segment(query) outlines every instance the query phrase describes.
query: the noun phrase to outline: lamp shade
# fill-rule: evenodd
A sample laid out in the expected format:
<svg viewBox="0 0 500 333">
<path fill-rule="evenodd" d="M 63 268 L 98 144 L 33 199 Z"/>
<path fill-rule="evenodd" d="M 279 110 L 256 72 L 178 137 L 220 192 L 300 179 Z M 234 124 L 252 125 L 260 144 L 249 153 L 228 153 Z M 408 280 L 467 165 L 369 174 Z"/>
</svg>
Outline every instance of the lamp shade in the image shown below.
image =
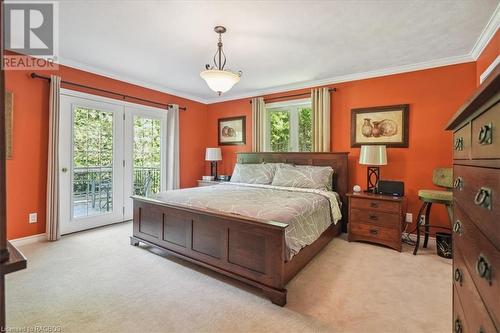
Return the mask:
<svg viewBox="0 0 500 333">
<path fill-rule="evenodd" d="M 205 159 L 207 161 L 217 161 L 222 160 L 221 151 L 221 149 L 219 148 L 206 148 L 206 152 Z"/>
<path fill-rule="evenodd" d="M 366 165 L 386 165 L 387 163 L 386 146 L 382 145 L 362 145 L 360 152 L 359 164 Z"/>
<path fill-rule="evenodd" d="M 206 70 L 200 73 L 200 75 L 206 82 L 210 89 L 211 89 L 219 94 L 229 91 L 234 85 L 240 81 L 240 77 L 239 75 L 226 70 L 209 69 L 211 70 Z"/>
</svg>

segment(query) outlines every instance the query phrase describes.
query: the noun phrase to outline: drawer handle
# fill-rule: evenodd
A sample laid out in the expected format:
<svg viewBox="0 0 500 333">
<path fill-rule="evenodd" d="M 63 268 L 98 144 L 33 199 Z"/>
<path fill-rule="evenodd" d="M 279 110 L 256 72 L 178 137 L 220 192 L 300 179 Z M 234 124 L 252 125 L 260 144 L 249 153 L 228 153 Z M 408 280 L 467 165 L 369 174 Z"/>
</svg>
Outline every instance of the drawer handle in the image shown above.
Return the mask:
<svg viewBox="0 0 500 333">
<path fill-rule="evenodd" d="M 454 185 L 453 183 L 454 188 L 461 191 L 463 189 L 464 181 L 463 183 L 463 178 L 459 177 L 457 177 L 454 181 Z"/>
<path fill-rule="evenodd" d="M 378 229 L 371 229 L 369 230 L 370 234 L 377 235 L 378 233 Z"/>
<path fill-rule="evenodd" d="M 464 332 L 462 330 L 462 326 L 461 322 L 459 318 L 457 318 L 454 323 L 454 332 L 456 333 L 460 333 Z"/>
<path fill-rule="evenodd" d="M 481 126 L 478 136 L 479 143 L 483 145 L 490 144 L 492 143 L 492 124 L 491 122 L 488 124 L 484 124 L 486 125 Z"/>
<path fill-rule="evenodd" d="M 463 141 L 464 143 L 463 137 L 460 137 L 455 140 L 454 149 L 458 151 L 462 151 L 463 149 Z"/>
<path fill-rule="evenodd" d="M 460 236 L 462 235 L 462 227 L 461 222 L 460 220 L 456 220 L 456 221 L 453 226 L 453 232 Z"/>
<path fill-rule="evenodd" d="M 479 276 L 482 278 L 486 279 L 491 286 L 491 271 L 492 269 L 490 264 L 487 258 L 482 254 L 480 254 L 476 262 L 476 270 Z"/>
<path fill-rule="evenodd" d="M 476 194 L 475 198 L 474 199 L 474 203 L 478 206 L 491 210 L 491 189 L 485 187 L 481 187 Z"/>
<path fill-rule="evenodd" d="M 373 214 L 370 214 L 369 217 L 370 220 L 378 220 L 378 216 Z"/>
<path fill-rule="evenodd" d="M 378 208 L 378 203 L 374 202 L 371 202 L 370 205 L 370 207 L 374 208 Z"/>
<path fill-rule="evenodd" d="M 463 277 L 461 272 L 459 268 L 456 268 L 454 274 L 454 280 L 460 284 L 461 286 L 462 284 Z"/>
</svg>

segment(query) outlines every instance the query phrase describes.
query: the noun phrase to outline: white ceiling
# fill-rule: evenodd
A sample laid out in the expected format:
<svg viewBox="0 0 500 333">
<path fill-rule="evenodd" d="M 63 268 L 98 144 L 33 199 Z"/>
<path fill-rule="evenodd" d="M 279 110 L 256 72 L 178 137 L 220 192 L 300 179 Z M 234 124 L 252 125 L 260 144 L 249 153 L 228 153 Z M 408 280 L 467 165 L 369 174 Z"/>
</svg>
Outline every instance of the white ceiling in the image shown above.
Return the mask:
<svg viewBox="0 0 500 333">
<path fill-rule="evenodd" d="M 435 0 L 319 1 L 138 1 L 62 1 L 59 8 L 59 30 L 61 63 L 201 101 L 205 103 L 289 89 L 341 81 L 372 73 L 377 75 L 394 72 L 473 60 L 473 48 L 490 21 L 489 35 L 498 25 L 499 0 Z M 219 97 L 209 89 L 199 75 L 205 64 L 210 63 L 216 48 L 217 36 L 213 31 L 214 25 L 225 25 L 228 30 L 223 39 L 228 68 L 243 71 L 243 78 L 231 91 Z"/>
</svg>

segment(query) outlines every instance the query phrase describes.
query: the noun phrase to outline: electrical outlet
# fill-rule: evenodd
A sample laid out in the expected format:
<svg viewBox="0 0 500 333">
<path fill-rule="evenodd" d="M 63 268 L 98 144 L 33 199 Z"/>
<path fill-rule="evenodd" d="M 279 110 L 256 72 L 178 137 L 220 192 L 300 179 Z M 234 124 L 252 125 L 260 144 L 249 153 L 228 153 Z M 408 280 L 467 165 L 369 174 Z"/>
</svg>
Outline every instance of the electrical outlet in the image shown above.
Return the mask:
<svg viewBox="0 0 500 333">
<path fill-rule="evenodd" d="M 413 219 L 412 213 L 406 213 L 406 223 L 412 223 Z"/>
<path fill-rule="evenodd" d="M 419 218 L 419 225 L 425 225 L 425 216 L 423 215 L 422 214 Z"/>
<path fill-rule="evenodd" d="M 29 223 L 37 223 L 37 213 L 30 213 L 29 216 Z"/>
</svg>

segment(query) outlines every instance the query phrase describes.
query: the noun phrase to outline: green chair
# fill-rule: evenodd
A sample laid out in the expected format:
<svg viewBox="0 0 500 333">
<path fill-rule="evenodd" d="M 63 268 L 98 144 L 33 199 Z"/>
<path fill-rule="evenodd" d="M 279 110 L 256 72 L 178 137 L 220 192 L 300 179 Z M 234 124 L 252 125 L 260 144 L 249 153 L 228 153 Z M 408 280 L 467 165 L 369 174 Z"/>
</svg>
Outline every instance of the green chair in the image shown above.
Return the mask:
<svg viewBox="0 0 500 333">
<path fill-rule="evenodd" d="M 450 223 L 451 226 L 452 222 L 452 212 L 453 196 L 452 192 L 453 184 L 453 173 L 452 168 L 436 168 L 433 172 L 433 181 L 434 185 L 447 189 L 445 190 L 419 190 L 418 194 L 419 198 L 423 203 L 417 216 L 417 238 L 413 254 L 416 255 L 420 244 L 420 238 L 422 231 L 422 227 L 424 227 L 424 240 L 423 247 L 426 248 L 428 243 L 429 233 L 430 227 L 446 229 L 450 230 L 452 229 L 440 226 L 431 226 L 429 222 L 431 208 L 433 204 L 442 204 L 446 206 L 447 211 Z M 421 217 L 425 210 L 424 223 L 421 225 Z"/>
</svg>

